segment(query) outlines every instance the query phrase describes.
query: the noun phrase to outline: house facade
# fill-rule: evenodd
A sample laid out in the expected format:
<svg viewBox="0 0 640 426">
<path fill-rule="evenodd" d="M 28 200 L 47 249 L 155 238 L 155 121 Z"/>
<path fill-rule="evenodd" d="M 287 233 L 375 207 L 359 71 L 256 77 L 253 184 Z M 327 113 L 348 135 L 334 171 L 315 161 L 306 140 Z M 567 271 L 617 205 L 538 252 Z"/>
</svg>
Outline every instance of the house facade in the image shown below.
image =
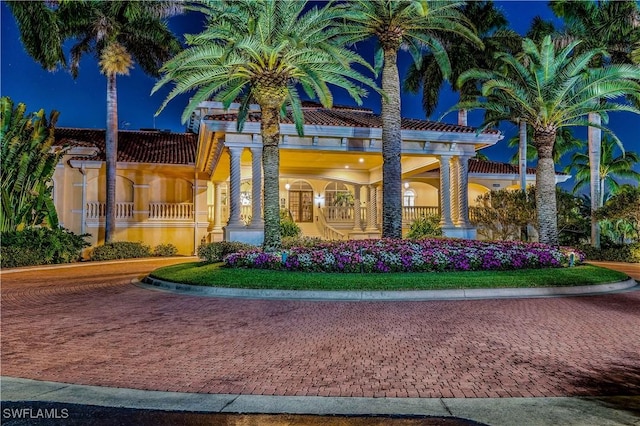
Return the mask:
<svg viewBox="0 0 640 426">
<path fill-rule="evenodd" d="M 115 240 L 139 241 L 152 246 L 169 243 L 177 246 L 181 254 L 193 254 L 202 241 L 234 240 L 260 244 L 263 236 L 260 111 L 253 107 L 241 132 L 237 130 L 237 104 L 225 111 L 219 102 L 203 102 L 191 118 L 186 133 L 173 133 L 153 130 L 119 131 Z M 340 107 L 327 109 L 308 103 L 304 108 L 304 136 L 299 136 L 291 117 L 283 117 L 280 127 L 280 206 L 301 228 L 304 235 L 332 239 L 378 238 L 381 231 L 382 170 L 380 117 L 368 109 Z M 412 221 L 423 215 L 439 215 L 445 236 L 475 238 L 477 233 L 469 221 L 469 207 L 479 195 L 492 189 L 520 187 L 517 167 L 506 164 L 480 161 L 472 158 L 477 150 L 497 143 L 503 136 L 494 130 L 478 133 L 474 128 L 412 119 L 402 119 L 403 224 L 407 230 Z M 104 242 L 105 178 L 104 149 L 104 130 L 60 128 L 56 130 L 57 144 L 70 146 L 54 173 L 54 198 L 61 225 L 77 233 L 90 233 L 93 246 Z M 527 182 L 535 181 L 534 169 L 527 169 Z"/>
</svg>

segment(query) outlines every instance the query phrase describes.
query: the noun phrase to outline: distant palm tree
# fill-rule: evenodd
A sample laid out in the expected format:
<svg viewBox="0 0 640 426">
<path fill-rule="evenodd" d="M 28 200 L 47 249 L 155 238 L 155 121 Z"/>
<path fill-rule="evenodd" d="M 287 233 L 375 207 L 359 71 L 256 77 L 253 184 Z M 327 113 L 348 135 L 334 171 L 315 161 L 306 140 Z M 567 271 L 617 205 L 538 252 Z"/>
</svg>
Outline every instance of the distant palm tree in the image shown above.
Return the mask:
<svg viewBox="0 0 640 426">
<path fill-rule="evenodd" d="M 116 76 L 126 74 L 135 63 L 139 64 L 143 71 L 152 76 L 158 76 L 158 70 L 162 63 L 180 50 L 181 46 L 163 19 L 177 13 L 181 8 L 180 4 L 172 1 L 66 1 L 53 4 L 47 1 L 10 1 L 9 5 L 17 21 L 24 47 L 31 56 L 46 69 L 55 70 L 59 65 L 66 66 L 67 61 L 63 48 L 65 41 L 72 40 L 70 69 L 73 77 L 77 76 L 81 57 L 87 53 L 94 53 L 99 60 L 100 71 L 107 77 L 107 117 L 105 143 L 106 176 L 105 243 L 113 240 L 115 229 L 115 201 L 118 124 Z"/>
<path fill-rule="evenodd" d="M 634 165 L 640 163 L 640 156 L 634 152 L 628 152 L 615 156 L 615 151 L 618 146 L 610 136 L 604 136 L 601 147 L 599 181 L 600 179 L 600 200 L 598 200 L 598 205 L 603 205 L 610 195 L 616 193 L 620 186 L 617 178 L 622 178 L 629 179 L 637 183 L 640 182 L 640 174 L 633 169 Z M 585 187 L 590 185 L 590 169 L 589 154 L 578 151 L 573 154 L 571 160 L 571 164 L 565 168 L 565 172 L 569 173 L 575 169 L 575 184 L 573 190 L 574 193 Z"/>
<path fill-rule="evenodd" d="M 455 83 L 460 75 L 467 70 L 474 68 L 492 69 L 495 63 L 494 56 L 496 52 L 504 51 L 515 52 L 520 49 L 522 38 L 512 30 L 508 29 L 508 21 L 502 12 L 494 6 L 493 1 L 472 1 L 465 4 L 461 9 L 462 13 L 472 22 L 476 23 L 477 34 L 484 46 L 479 45 L 456 33 L 442 33 L 442 42 L 447 51 L 456 53 L 449 55 L 451 65 L 449 79 Z M 446 80 L 442 70 L 433 53 L 428 51 L 423 57 L 420 65 L 414 62 L 410 66 L 403 84 L 405 90 L 415 94 L 422 92 L 422 107 L 427 117 L 431 116 L 435 111 L 439 101 L 441 92 Z M 459 93 L 461 102 L 474 99 L 479 93 L 479 86 L 474 82 L 470 81 L 460 87 L 453 85 L 452 88 Z M 466 119 L 459 119 L 458 124 L 466 125 Z M 461 116 L 467 115 L 462 111 Z"/>
<path fill-rule="evenodd" d="M 579 2 L 567 0 L 550 1 L 551 8 L 557 16 L 565 21 L 566 31 L 559 39 L 562 45 L 574 40 L 583 40 L 582 46 L 578 46 L 578 50 L 602 49 L 608 53 L 594 56 L 591 66 L 603 66 L 608 63 L 621 64 L 627 64 L 632 63 L 632 54 L 633 42 L 640 41 L 640 4 L 635 0 L 615 0 L 587 1 Z M 599 203 L 601 199 L 599 178 L 601 143 L 602 135 L 597 126 L 591 126 L 588 133 L 589 153 L 591 168 L 591 201 L 592 245 L 596 247 L 600 246 L 598 222 L 594 212 L 603 205 Z M 593 112 L 588 118 L 592 122 L 599 125 L 601 118 Z"/>
<path fill-rule="evenodd" d="M 430 50 L 445 78 L 450 74 L 451 68 L 446 49 L 441 37 L 445 33 L 455 33 L 471 41 L 481 44 L 473 30 L 472 25 L 459 9 L 465 3 L 460 1 L 410 0 L 352 0 L 345 4 L 345 19 L 344 34 L 346 42 L 355 43 L 375 36 L 379 44 L 375 54 L 374 66 L 377 72 L 382 71 L 382 88 L 385 95 L 382 99 L 381 117 L 382 121 L 383 190 L 382 211 L 382 237 L 402 238 L 402 191 L 401 146 L 400 81 L 397 63 L 399 49 L 407 49 L 417 64 L 421 63 L 423 51 Z"/>
<path fill-rule="evenodd" d="M 303 131 L 303 117 L 298 91 L 301 86 L 308 96 L 318 98 L 324 107 L 331 107 L 333 99 L 327 83 L 343 88 L 360 104 L 367 91 L 351 80 L 375 87 L 375 82 L 350 67 L 356 63 L 370 68 L 364 59 L 344 47 L 337 38 L 339 31 L 336 23 L 345 11 L 330 5 L 322 8 L 314 7 L 306 11 L 306 1 L 267 0 L 257 1 L 246 0 L 242 1 L 221 0 L 202 5 L 199 9 L 210 21 L 202 34 L 187 36 L 188 48 L 164 65 L 162 79 L 154 86 L 154 91 L 172 81 L 176 85 L 162 105 L 161 109 L 178 94 L 196 90 L 182 116 L 183 123 L 202 101 L 213 98 L 222 102 L 227 107 L 238 98 L 242 101 L 238 117 L 238 128 L 242 129 L 250 102 L 256 102 L 261 108 L 261 132 L 263 144 L 262 162 L 264 171 L 264 251 L 277 251 L 281 246 L 279 200 L 279 116 L 288 105 L 299 133 Z"/>
<path fill-rule="evenodd" d="M 626 95 L 640 101 L 640 68 L 626 65 L 610 65 L 597 69 L 589 68 L 589 62 L 602 51 L 590 50 L 578 55 L 571 55 L 579 42 L 574 42 L 557 52 L 551 38 L 547 35 L 539 46 L 526 37 L 522 44 L 523 55 L 519 58 L 507 53 L 497 54 L 502 66 L 496 70 L 470 70 L 462 74 L 457 83 L 462 84 L 469 80 L 483 80 L 482 91 L 483 99 L 458 104 L 451 109 L 485 108 L 489 113 L 484 126 L 494 124 L 498 121 L 519 118 L 533 128 L 533 143 L 537 149 L 538 159 L 536 175 L 536 206 L 538 214 L 540 242 L 558 246 L 557 211 L 553 152 L 558 130 L 563 127 L 584 126 L 592 123 L 585 119 L 589 112 L 604 114 L 611 111 L 628 111 L 640 114 L 640 109 L 624 103 L 613 103 L 614 98 Z M 604 130 L 617 139 L 605 126 L 599 126 Z M 598 101 L 607 98 L 607 103 Z"/>
</svg>

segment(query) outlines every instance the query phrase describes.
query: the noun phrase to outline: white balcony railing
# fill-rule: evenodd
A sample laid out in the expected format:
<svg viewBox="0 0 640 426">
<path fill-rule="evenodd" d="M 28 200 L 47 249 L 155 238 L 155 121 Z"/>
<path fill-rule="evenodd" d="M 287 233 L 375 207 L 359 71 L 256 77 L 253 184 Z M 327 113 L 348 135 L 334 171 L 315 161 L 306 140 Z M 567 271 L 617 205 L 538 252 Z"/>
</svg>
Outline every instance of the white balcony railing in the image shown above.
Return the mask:
<svg viewBox="0 0 640 426">
<path fill-rule="evenodd" d="M 86 205 L 86 219 L 99 219 L 105 217 L 106 209 L 106 203 L 100 202 L 88 202 Z M 115 213 L 116 219 L 124 220 L 129 219 L 133 217 L 133 212 L 134 202 L 121 202 L 115 204 Z"/>
<path fill-rule="evenodd" d="M 403 206 L 403 222 L 407 223 L 411 223 L 417 219 L 428 216 L 433 215 L 439 216 L 439 207 L 435 206 Z"/>
<path fill-rule="evenodd" d="M 149 219 L 158 220 L 193 220 L 194 215 L 193 203 L 149 203 Z"/>
</svg>

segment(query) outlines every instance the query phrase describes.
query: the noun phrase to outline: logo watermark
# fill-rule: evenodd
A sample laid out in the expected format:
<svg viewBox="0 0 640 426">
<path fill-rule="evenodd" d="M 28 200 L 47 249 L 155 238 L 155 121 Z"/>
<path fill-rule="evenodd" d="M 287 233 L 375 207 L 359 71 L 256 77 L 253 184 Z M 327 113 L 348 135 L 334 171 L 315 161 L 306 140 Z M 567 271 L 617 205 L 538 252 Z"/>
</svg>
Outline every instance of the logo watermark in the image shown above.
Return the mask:
<svg viewBox="0 0 640 426">
<path fill-rule="evenodd" d="M 9 419 L 65 419 L 69 418 L 69 412 L 67 408 L 42 408 L 20 407 L 14 408 L 2 408 L 2 419 Z"/>
</svg>

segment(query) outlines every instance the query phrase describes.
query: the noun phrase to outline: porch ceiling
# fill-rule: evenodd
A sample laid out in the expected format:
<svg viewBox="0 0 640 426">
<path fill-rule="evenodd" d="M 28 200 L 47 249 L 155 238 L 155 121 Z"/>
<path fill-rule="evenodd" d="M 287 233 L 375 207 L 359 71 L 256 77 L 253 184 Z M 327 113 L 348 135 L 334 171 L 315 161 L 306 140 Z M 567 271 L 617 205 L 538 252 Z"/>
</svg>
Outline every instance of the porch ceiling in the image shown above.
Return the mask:
<svg viewBox="0 0 640 426">
<path fill-rule="evenodd" d="M 380 180 L 382 175 L 382 155 L 378 152 L 361 152 L 308 150 L 280 149 L 280 174 L 307 174 L 318 175 L 325 171 L 332 171 L 346 176 L 351 174 L 354 181 L 362 180 L 354 174 L 370 177 L 365 180 L 374 182 Z M 412 175 L 430 169 L 437 168 L 439 163 L 431 156 L 426 155 L 404 154 L 403 159 L 403 173 Z M 223 152 L 212 176 L 212 181 L 223 181 L 229 178 L 229 156 L 227 152 Z M 241 164 L 246 167 L 251 165 L 252 157 L 248 149 L 243 151 L 241 158 Z"/>
<path fill-rule="evenodd" d="M 331 152 L 319 151 L 297 150 L 281 150 L 280 155 L 281 170 L 329 170 L 341 169 L 359 171 L 369 171 L 381 167 L 382 163 L 382 156 L 378 153 L 354 152 Z"/>
</svg>

